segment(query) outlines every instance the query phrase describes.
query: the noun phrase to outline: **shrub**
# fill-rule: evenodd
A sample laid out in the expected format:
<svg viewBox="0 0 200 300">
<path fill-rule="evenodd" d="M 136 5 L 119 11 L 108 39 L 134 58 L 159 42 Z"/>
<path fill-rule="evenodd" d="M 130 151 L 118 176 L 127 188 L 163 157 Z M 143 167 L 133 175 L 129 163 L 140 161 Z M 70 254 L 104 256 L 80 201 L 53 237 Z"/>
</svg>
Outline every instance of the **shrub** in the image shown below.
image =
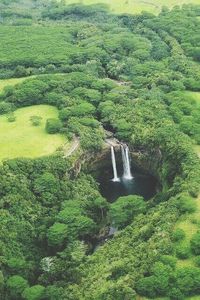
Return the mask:
<svg viewBox="0 0 200 300">
<path fill-rule="evenodd" d="M 45 126 L 47 133 L 52 134 L 58 133 L 62 127 L 62 124 L 60 120 L 52 118 L 48 119 L 47 118 L 46 124 L 46 128 Z"/>
<path fill-rule="evenodd" d="M 185 237 L 185 233 L 183 229 L 177 228 L 172 234 L 172 240 L 176 242 L 183 240 Z"/>
<path fill-rule="evenodd" d="M 13 108 L 12 104 L 5 102 L 0 102 L 0 114 L 2 114 L 9 113 L 12 109 Z"/>
<path fill-rule="evenodd" d="M 54 225 L 53 225 L 49 228 L 47 236 L 48 238 L 49 245 L 56 246 L 61 246 L 66 239 L 68 235 L 68 226 L 66 224 L 58 223 L 54 223 Z"/>
<path fill-rule="evenodd" d="M 193 235 L 190 244 L 191 242 L 191 246 L 192 252 L 196 255 L 200 255 L 200 231 L 197 232 L 197 233 Z"/>
<path fill-rule="evenodd" d="M 38 300 L 43 299 L 44 294 L 45 290 L 45 287 L 44 287 L 40 285 L 36 285 L 29 288 L 26 288 L 23 293 L 22 295 L 24 299 L 29 300 Z"/>
<path fill-rule="evenodd" d="M 7 116 L 8 123 L 9 122 L 15 122 L 16 121 L 16 117 L 13 113 L 9 113 Z"/>
<path fill-rule="evenodd" d="M 30 120 L 33 126 L 39 126 L 41 123 L 42 117 L 40 116 L 32 116 L 31 115 Z"/>
</svg>

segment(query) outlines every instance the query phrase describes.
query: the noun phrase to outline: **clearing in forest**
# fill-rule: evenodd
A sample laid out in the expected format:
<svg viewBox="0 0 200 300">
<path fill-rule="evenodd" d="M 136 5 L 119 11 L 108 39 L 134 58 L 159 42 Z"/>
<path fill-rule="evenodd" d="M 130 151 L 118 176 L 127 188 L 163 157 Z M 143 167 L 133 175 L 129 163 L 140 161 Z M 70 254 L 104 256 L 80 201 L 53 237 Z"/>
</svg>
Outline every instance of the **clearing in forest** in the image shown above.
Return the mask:
<svg viewBox="0 0 200 300">
<path fill-rule="evenodd" d="M 200 0 L 167 0 L 169 1 L 163 0 L 80 0 L 65 0 L 67 4 L 76 3 L 80 3 L 89 5 L 91 4 L 104 3 L 108 5 L 112 11 L 112 12 L 119 13 L 139 13 L 142 11 L 148 11 L 155 14 L 158 14 L 163 6 L 167 6 L 171 8 L 176 5 L 191 4 L 200 4 Z"/>
<path fill-rule="evenodd" d="M 13 158 L 20 157 L 28 157 L 32 158 L 51 154 L 58 148 L 66 142 L 66 138 L 60 134 L 46 134 L 45 127 L 46 119 L 51 118 L 58 118 L 58 112 L 57 108 L 47 105 L 36 105 L 19 109 L 14 112 L 16 119 L 14 122 L 9 122 L 6 115 L 0 116 L 0 137 L 1 135 L 0 144 L 0 160 Z M 33 126 L 30 121 L 30 116 L 38 116 L 42 117 L 41 124 L 38 126 Z"/>
</svg>

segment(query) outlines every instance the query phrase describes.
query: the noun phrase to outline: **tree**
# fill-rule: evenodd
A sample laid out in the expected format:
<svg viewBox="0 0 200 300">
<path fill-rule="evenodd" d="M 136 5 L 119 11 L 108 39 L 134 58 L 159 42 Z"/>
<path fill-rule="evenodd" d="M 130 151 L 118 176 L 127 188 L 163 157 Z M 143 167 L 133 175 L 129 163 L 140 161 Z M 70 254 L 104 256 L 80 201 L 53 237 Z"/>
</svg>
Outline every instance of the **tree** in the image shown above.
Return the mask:
<svg viewBox="0 0 200 300">
<path fill-rule="evenodd" d="M 94 199 L 93 199 L 90 201 L 86 201 L 85 205 L 84 203 L 84 208 L 86 209 L 87 213 L 94 221 L 98 223 L 104 220 L 107 216 L 109 209 L 109 204 L 106 199 L 105 199 L 102 197 L 98 197 Z"/>
<path fill-rule="evenodd" d="M 52 193 L 52 194 L 57 192 L 59 186 L 59 182 L 55 176 L 52 173 L 46 172 L 45 173 L 37 177 L 34 182 L 34 190 L 37 194 L 41 194 L 45 192 L 47 192 Z"/>
<path fill-rule="evenodd" d="M 114 225 L 120 228 L 121 228 L 132 222 L 135 216 L 146 211 L 146 203 L 142 197 L 141 196 L 137 196 L 129 195 L 131 196 L 126 196 L 118 198 L 117 201 L 112 204 L 111 203 L 110 213 L 111 219 Z"/>
<path fill-rule="evenodd" d="M 22 292 L 27 288 L 28 288 L 28 281 L 22 277 L 17 275 L 16 275 L 9 277 L 9 278 L 7 282 L 7 286 L 9 289 L 12 298 L 16 299 L 21 296 Z"/>
<path fill-rule="evenodd" d="M 151 276 L 142 278 L 137 282 L 136 287 L 137 292 L 141 295 L 153 298 L 153 299 L 158 297 L 159 296 L 165 296 L 167 293 L 169 289 L 169 285 L 172 273 L 172 268 L 160 262 L 156 262 L 153 267 L 152 270 L 152 274 Z"/>
<path fill-rule="evenodd" d="M 15 68 L 14 72 L 14 76 L 17 77 L 21 77 L 30 75 L 30 70 L 25 68 L 24 66 L 19 65 Z"/>
<path fill-rule="evenodd" d="M 45 299 L 52 300 L 58 300 L 62 299 L 63 292 L 63 288 L 62 287 L 58 287 L 55 285 L 56 286 L 52 285 L 50 285 L 46 287 L 45 292 Z"/>
<path fill-rule="evenodd" d="M 102 149 L 104 134 L 103 130 L 100 128 L 95 129 L 91 130 L 91 128 L 87 127 L 85 127 L 84 130 L 80 131 L 80 140 L 82 148 L 89 151 L 98 151 Z"/>
<path fill-rule="evenodd" d="M 52 134 L 58 133 L 61 129 L 62 128 L 62 124 L 60 120 L 52 118 L 48 119 L 47 119 L 45 128 L 46 128 L 47 133 Z"/>
<path fill-rule="evenodd" d="M 79 117 L 81 116 L 90 115 L 94 114 L 95 110 L 95 107 L 91 104 L 87 102 L 82 102 L 82 103 L 71 108 L 71 116 L 75 116 Z"/>
<path fill-rule="evenodd" d="M 155 299 L 157 297 L 157 293 L 155 287 L 156 283 L 156 279 L 155 276 L 151 276 L 149 277 L 145 277 L 139 280 L 136 285 L 136 290 L 139 294 L 144 296 L 151 297 L 153 299 Z"/>
<path fill-rule="evenodd" d="M 82 208 L 81 209 L 80 204 L 78 201 L 74 201 L 68 200 L 66 204 L 66 208 L 60 211 L 56 218 L 57 221 L 60 222 L 67 224 L 69 228 L 69 234 L 72 238 L 76 238 L 78 236 L 82 236 L 93 234 L 96 228 L 96 225 L 92 219 L 83 214 L 84 212 Z"/>
<path fill-rule="evenodd" d="M 36 285 L 29 288 L 26 288 L 24 291 L 22 295 L 24 299 L 29 300 L 40 300 L 44 298 L 45 291 L 45 287 L 40 285 Z"/>
<path fill-rule="evenodd" d="M 12 272 L 17 273 L 25 273 L 25 268 L 26 270 L 27 265 L 26 261 L 22 258 L 19 257 L 15 258 L 17 257 L 13 257 L 9 258 L 7 262 L 8 266 L 12 271 Z"/>
<path fill-rule="evenodd" d="M 54 246 L 62 246 L 63 244 L 66 240 L 68 236 L 68 226 L 65 224 L 56 222 L 56 223 L 49 228 L 47 236 L 48 237 L 48 241 L 49 245 Z"/>
<path fill-rule="evenodd" d="M 80 97 L 80 99 L 83 99 L 95 105 L 99 105 L 98 104 L 101 100 L 102 96 L 100 92 L 94 89 L 89 89 L 81 87 L 77 87 L 79 88 L 74 89 L 71 95 L 75 97 Z"/>
<path fill-rule="evenodd" d="M 199 268 L 195 267 L 183 267 L 179 269 L 177 269 L 175 276 L 176 282 L 175 284 L 176 288 L 180 289 L 181 292 L 186 296 L 198 294 L 200 293 L 200 272 Z"/>
</svg>

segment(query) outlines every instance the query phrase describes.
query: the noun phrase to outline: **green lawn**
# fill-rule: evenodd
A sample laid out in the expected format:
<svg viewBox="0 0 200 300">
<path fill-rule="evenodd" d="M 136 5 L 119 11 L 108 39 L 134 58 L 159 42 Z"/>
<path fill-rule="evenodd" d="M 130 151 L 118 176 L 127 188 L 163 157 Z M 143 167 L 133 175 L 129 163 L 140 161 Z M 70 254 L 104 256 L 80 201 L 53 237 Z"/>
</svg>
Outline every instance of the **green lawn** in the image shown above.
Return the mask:
<svg viewBox="0 0 200 300">
<path fill-rule="evenodd" d="M 147 11 L 154 13 L 159 13 L 159 10 L 160 12 L 162 6 L 167 6 L 171 8 L 175 5 L 181 5 L 186 3 L 188 4 L 189 3 L 200 4 L 200 0 L 167 0 L 169 1 L 163 0 L 112 0 L 65 0 L 67 4 L 76 3 L 90 4 L 99 3 L 104 3 L 108 4 L 113 12 L 118 13 L 139 13 L 144 10 Z"/>
<path fill-rule="evenodd" d="M 16 118 L 16 121 L 11 123 L 7 120 L 6 116 L 0 116 L 0 158 L 1 162 L 3 159 L 21 157 L 30 157 L 32 158 L 50 154 L 54 152 L 58 147 L 63 145 L 66 141 L 65 137 L 59 134 L 52 135 L 45 133 L 45 122 L 47 118 L 53 118 L 58 116 L 58 112 L 56 108 L 48 105 L 34 105 L 36 106 L 27 107 L 16 110 L 15 114 Z M 29 120 L 32 115 L 42 116 L 42 120 L 41 125 L 37 127 L 34 127 Z"/>
</svg>

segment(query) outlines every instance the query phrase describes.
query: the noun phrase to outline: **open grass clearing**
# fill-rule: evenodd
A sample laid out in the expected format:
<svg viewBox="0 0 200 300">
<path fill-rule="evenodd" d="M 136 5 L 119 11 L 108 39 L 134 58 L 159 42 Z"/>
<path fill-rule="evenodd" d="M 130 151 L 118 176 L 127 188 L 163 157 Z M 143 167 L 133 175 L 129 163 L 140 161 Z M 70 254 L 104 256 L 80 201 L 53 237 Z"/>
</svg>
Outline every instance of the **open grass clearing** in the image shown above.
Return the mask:
<svg viewBox="0 0 200 300">
<path fill-rule="evenodd" d="M 180 5 L 193 3 L 194 4 L 200 4 L 200 0 L 170 0 L 166 2 L 165 0 L 143 0 L 145 1 L 139 0 L 81 0 L 83 1 L 77 0 L 65 0 L 67 4 L 76 3 L 82 3 L 88 5 L 90 4 L 103 3 L 107 4 L 110 8 L 112 12 L 117 13 L 128 13 L 135 14 L 140 13 L 143 11 L 148 11 L 155 14 L 159 13 L 162 7 L 163 6 L 167 6 L 171 8 L 176 5 Z"/>
<path fill-rule="evenodd" d="M 200 218 L 200 196 L 196 199 L 193 200 L 196 201 L 197 208 L 195 212 L 191 214 L 187 215 L 183 215 L 176 224 L 175 227 L 176 230 L 177 228 L 181 229 L 185 232 L 185 236 L 184 240 L 180 242 L 180 245 L 187 246 L 189 247 L 190 245 L 190 241 L 192 237 L 200 228 L 199 222 Z M 187 259 L 178 259 L 177 263 L 177 267 L 194 266 L 194 262 L 193 260 L 195 256 L 191 254 L 191 256 Z"/>
<path fill-rule="evenodd" d="M 51 154 L 56 151 L 56 149 L 63 145 L 67 142 L 65 137 L 59 134 L 50 135 L 46 133 L 45 128 L 46 119 L 51 118 L 57 118 L 58 112 L 56 108 L 48 105 L 36 105 L 28 107 L 22 108 L 15 111 L 16 121 L 10 123 L 5 115 L 0 117 L 0 162 L 4 159 L 10 159 L 18 157 L 28 157 L 32 158 Z M 43 117 L 41 123 L 38 127 L 33 126 L 30 121 L 30 117 L 35 115 Z"/>
</svg>

